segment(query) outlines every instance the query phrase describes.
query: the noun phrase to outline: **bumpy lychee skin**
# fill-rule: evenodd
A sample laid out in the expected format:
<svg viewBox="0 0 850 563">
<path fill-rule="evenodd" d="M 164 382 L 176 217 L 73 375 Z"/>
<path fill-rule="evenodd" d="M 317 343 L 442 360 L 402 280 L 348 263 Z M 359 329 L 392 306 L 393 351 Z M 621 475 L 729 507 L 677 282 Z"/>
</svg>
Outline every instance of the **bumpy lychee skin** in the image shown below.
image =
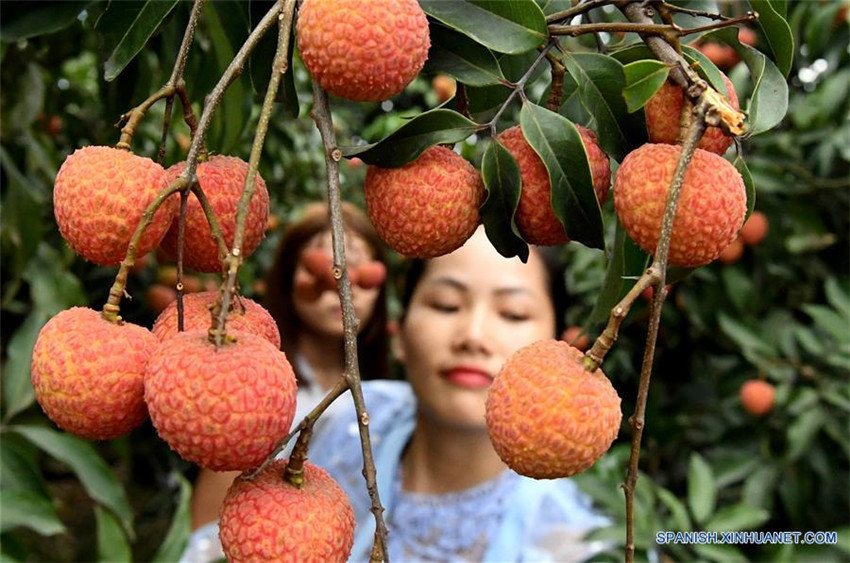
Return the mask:
<svg viewBox="0 0 850 563">
<path fill-rule="evenodd" d="M 266 339 L 276 348 L 280 348 L 281 338 L 276 322 L 269 312 L 255 301 L 245 297 L 239 297 L 235 303 L 231 303 L 232 307 L 227 319 L 226 331 L 239 331 L 257 335 Z M 219 295 L 219 291 L 207 291 L 187 295 L 183 297 L 184 315 L 184 331 L 207 330 L 211 324 L 210 308 L 215 304 Z M 172 301 L 157 318 L 152 328 L 152 332 L 161 341 L 178 333 L 178 320 L 177 301 Z"/>
<path fill-rule="evenodd" d="M 397 252 L 409 257 L 430 258 L 446 254 L 459 248 L 475 232 L 480 220 L 479 209 L 484 197 L 484 187 L 480 175 L 468 161 L 446 147 L 436 146 L 428 149 L 416 160 L 400 168 L 384 169 L 373 166 L 368 166 L 365 184 L 365 192 L 368 215 L 382 239 Z"/>
<path fill-rule="evenodd" d="M 89 308 L 75 307 L 55 315 L 40 331 L 33 352 L 31 375 L 36 398 L 48 417 L 61 428 L 83 438 L 95 440 L 105 440 L 117 438 L 128 433 L 147 418 L 147 410 L 143 399 L 145 368 L 158 342 L 151 332 L 140 326 L 129 323 L 116 324 L 104 320 L 99 313 Z"/>
<path fill-rule="evenodd" d="M 547 170 L 543 162 L 523 136 L 520 126 L 514 126 L 502 132 L 497 138 L 514 157 L 520 169 L 522 185 L 521 195 L 515 215 L 515 220 L 520 233 L 528 243 L 540 245 L 558 245 L 568 242 L 564 228 L 554 213 L 551 202 L 551 186 Z M 607 156 L 598 145 L 594 132 L 580 125 L 576 125 L 586 149 L 593 184 L 600 206 L 606 201 L 611 182 L 610 164 Z"/>
<path fill-rule="evenodd" d="M 145 374 L 145 398 L 154 426 L 162 439 L 185 460 L 216 471 L 249 469 L 258 465 L 270 455 L 278 441 L 288 432 L 295 413 L 296 383 L 292 368 L 284 354 L 262 337 L 240 332 L 229 332 L 228 341 L 218 350 L 208 340 L 206 330 L 178 334 L 162 342 L 155 351 Z"/>
<path fill-rule="evenodd" d="M 90 146 L 78 150 L 68 156 L 57 173 L 53 195 L 55 217 L 61 234 L 75 252 L 92 262 L 106 266 L 115 266 L 123 260 L 134 232 L 146 208 L 167 184 L 165 172 L 161 166 L 148 158 L 139 156 L 127 151 L 105 146 Z M 160 207 L 142 237 L 136 256 L 138 258 L 155 248 L 161 241 L 178 210 L 179 200 L 174 196 L 168 198 Z"/>
<path fill-rule="evenodd" d="M 675 216 L 668 260 L 670 265 L 685 267 L 697 267 L 708 263 L 717 258 L 724 249 L 735 240 L 742 225 L 746 211 L 746 193 L 742 177 L 732 164 L 715 154 L 697 148 L 686 172 Z M 663 144 L 646 144 L 627 155 L 618 171 L 614 187 L 615 210 L 627 234 L 645 251 L 654 254 L 658 241 L 668 192 L 682 147 Z"/>
<path fill-rule="evenodd" d="M 748 381 L 743 384 L 740 390 L 740 396 L 744 409 L 754 416 L 760 417 L 769 413 L 773 408 L 775 397 L 775 387 L 766 381 L 753 379 Z"/>
<path fill-rule="evenodd" d="M 276 561 L 298 563 L 329 563 L 346 561 L 352 548 L 354 536 L 354 516 L 348 497 L 336 482 L 321 468 L 310 463 L 304 463 L 304 483 L 300 489 L 285 482 L 282 477 L 287 461 L 279 460 L 271 464 L 252 480 L 237 478 L 228 491 L 222 506 L 220 516 L 220 537 L 223 549 L 229 562 Z"/>
<path fill-rule="evenodd" d="M 676 144 L 681 128 L 681 114 L 684 101 L 683 93 L 681 88 L 668 81 L 662 87 L 649 101 L 645 107 L 647 129 L 651 143 Z M 733 137 L 726 136 L 719 127 L 709 126 L 697 147 L 721 155 L 725 153 L 733 141 Z M 724 73 L 723 79 L 728 95 L 729 104 L 736 109 L 740 109 L 738 97 L 732 84 Z"/>
<path fill-rule="evenodd" d="M 587 372 L 581 364 L 583 353 L 565 343 L 553 340 L 544 340 L 521 349 L 508 359 L 489 390 L 486 406 L 486 420 L 491 441 L 500 458 L 517 473 L 539 479 L 567 477 L 591 467 L 610 447 L 617 435 L 621 421 L 620 398 L 602 371 Z"/>
<path fill-rule="evenodd" d="M 216 155 L 197 166 L 198 181 L 219 221 L 224 239 L 229 250 L 233 244 L 236 227 L 236 210 L 243 191 L 248 170 L 248 163 L 236 157 Z M 217 247 L 200 203 L 194 195 L 190 195 L 187 206 L 184 249 L 183 257 L 185 266 L 201 272 L 220 272 L 222 267 Z M 265 182 L 258 173 L 255 177 L 255 190 L 249 206 L 241 252 L 243 257 L 249 257 L 264 239 L 269 213 L 269 196 Z M 178 221 L 176 217 L 162 242 L 162 248 L 173 257 L 177 256 Z M 166 169 L 166 176 L 172 181 L 184 171 L 186 163 L 181 162 Z"/>
<path fill-rule="evenodd" d="M 427 18 L 416 0 L 305 0 L 298 13 L 297 40 L 302 60 L 312 76 L 323 88 L 332 94 L 354 101 L 377 102 L 385 100 L 401 92 L 416 76 L 424 65 L 430 45 Z"/>
</svg>

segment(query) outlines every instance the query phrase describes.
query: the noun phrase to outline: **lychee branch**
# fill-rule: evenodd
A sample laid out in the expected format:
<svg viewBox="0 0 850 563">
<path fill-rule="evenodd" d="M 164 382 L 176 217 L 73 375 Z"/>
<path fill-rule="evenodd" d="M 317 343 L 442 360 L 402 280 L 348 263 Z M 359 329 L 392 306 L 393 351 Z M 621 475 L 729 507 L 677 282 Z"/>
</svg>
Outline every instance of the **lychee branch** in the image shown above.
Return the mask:
<svg viewBox="0 0 850 563">
<path fill-rule="evenodd" d="M 675 24 L 661 24 L 645 22 L 612 22 L 590 23 L 574 25 L 549 25 L 548 30 L 551 35 L 576 37 L 583 34 L 606 32 L 637 33 L 643 35 L 653 35 L 665 38 L 680 37 L 693 34 L 732 26 L 738 23 L 754 21 L 759 16 L 754 12 L 749 12 L 743 16 L 716 22 L 705 26 L 690 28 L 683 28 Z"/>
<path fill-rule="evenodd" d="M 338 281 L 338 289 L 343 316 L 345 359 L 345 378 L 351 391 L 356 412 L 364 463 L 363 471 L 371 504 L 371 508 L 376 524 L 375 541 L 371 558 L 389 562 L 387 543 L 387 530 L 383 517 L 384 509 L 380 500 L 368 426 L 369 418 L 362 392 L 358 362 L 357 339 L 359 321 L 356 316 L 352 300 L 352 291 L 345 258 L 344 229 L 342 214 L 338 163 L 342 156 L 336 142 L 327 94 L 317 83 L 313 82 L 314 106 L 312 116 L 320 132 L 324 147 L 328 186 L 328 198 L 334 260 L 334 276 Z"/>
<path fill-rule="evenodd" d="M 553 112 L 557 112 L 561 105 L 563 98 L 563 87 L 566 71 L 564 66 L 556 56 L 550 51 L 546 53 L 549 61 L 551 70 L 551 85 L 549 97 L 547 101 L 547 108 Z"/>
<path fill-rule="evenodd" d="M 567 21 L 577 16 L 588 12 L 594 9 L 605 6 L 618 3 L 618 0 L 587 0 L 589 1 L 582 2 L 568 9 L 554 13 L 546 17 L 547 24 L 552 24 L 561 21 Z"/>
</svg>

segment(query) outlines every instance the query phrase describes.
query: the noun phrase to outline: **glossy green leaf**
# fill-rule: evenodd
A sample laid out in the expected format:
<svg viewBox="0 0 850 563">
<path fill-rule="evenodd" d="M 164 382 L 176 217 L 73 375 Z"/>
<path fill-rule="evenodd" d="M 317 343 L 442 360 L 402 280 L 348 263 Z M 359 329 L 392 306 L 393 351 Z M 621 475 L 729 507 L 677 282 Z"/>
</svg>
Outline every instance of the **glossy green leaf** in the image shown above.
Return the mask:
<svg viewBox="0 0 850 563">
<path fill-rule="evenodd" d="M 627 108 L 630 113 L 642 108 L 663 85 L 666 81 L 670 71 L 669 66 L 659 61 L 651 60 L 642 60 L 627 64 L 623 67 L 627 86 L 623 93 L 627 104 Z"/>
<path fill-rule="evenodd" d="M 5 532 L 18 527 L 26 527 L 35 531 L 41 535 L 48 536 L 65 532 L 65 528 L 56 514 L 54 506 L 49 498 L 28 490 L 12 489 L 3 491 L 3 507 L 0 511 L 0 532 Z"/>
<path fill-rule="evenodd" d="M 132 553 L 121 525 L 110 512 L 99 506 L 95 506 L 98 555 L 98 561 L 105 562 L 128 562 L 132 561 Z"/>
<path fill-rule="evenodd" d="M 755 206 L 756 194 L 756 188 L 752 176 L 746 163 L 739 154 L 738 154 L 733 162 L 733 164 L 742 177 L 746 191 L 747 201 L 747 208 L 744 220 L 746 220 L 751 214 Z"/>
<path fill-rule="evenodd" d="M 687 494 L 688 505 L 695 521 L 701 524 L 706 522 L 714 513 L 717 497 L 717 493 L 715 481 L 711 467 L 699 454 L 694 452 L 690 457 Z"/>
<path fill-rule="evenodd" d="M 3 4 L 3 13 L 0 22 L 0 40 L 6 43 L 57 32 L 67 27 L 76 21 L 79 14 L 90 4 L 92 0 L 78 1 L 58 0 L 34 2 L 30 0 L 20 1 L 11 1 L 5 0 Z"/>
<path fill-rule="evenodd" d="M 670 513 L 670 518 L 676 532 L 677 531 L 688 531 L 692 530 L 692 523 L 686 507 L 679 499 L 668 490 L 658 487 L 656 493 L 659 499 L 666 507 Z"/>
<path fill-rule="evenodd" d="M 788 76 L 793 64 L 795 46 L 792 30 L 782 14 L 784 12 L 785 0 L 748 0 L 751 8 L 759 14 L 758 23 L 762 30 L 772 53 L 777 66 L 784 76 Z"/>
<path fill-rule="evenodd" d="M 430 29 L 431 47 L 423 72 L 430 73 L 441 73 L 446 74 L 467 85 L 476 86 L 482 86 L 498 84 L 505 79 L 497 59 L 490 50 L 466 36 L 443 26 L 431 24 Z"/>
<path fill-rule="evenodd" d="M 278 41 L 278 28 L 274 27 L 260 41 L 251 54 L 248 61 L 249 73 L 255 94 L 260 104 L 265 97 L 271 77 L 273 63 Z M 281 76 L 281 80 L 276 94 L 275 101 L 281 103 L 285 114 L 293 119 L 298 117 L 300 109 L 294 82 L 294 74 L 293 57 L 295 41 L 294 28 L 290 38 L 290 47 L 287 57 L 287 72 Z M 260 2 L 253 0 L 249 5 L 252 27 L 256 25 L 274 4 L 274 2 L 268 1 Z"/>
<path fill-rule="evenodd" d="M 169 563 L 180 559 L 192 533 L 191 508 L 192 487 L 188 480 L 179 473 L 175 473 L 180 485 L 178 505 L 165 538 L 153 558 L 153 563 Z"/>
<path fill-rule="evenodd" d="M 0 443 L 0 487 L 4 490 L 16 489 L 24 490 L 49 499 L 50 493 L 47 484 L 35 459 L 25 450 L 24 446 L 31 446 L 14 436 L 6 436 Z"/>
<path fill-rule="evenodd" d="M 534 0 L 515 0 L 511 2 L 505 2 L 498 0 L 460 0 L 449 2 L 442 0 L 420 0 L 420 4 L 426 13 L 447 26 L 468 36 L 486 47 L 498 52 L 515 54 L 530 51 L 541 45 L 548 37 L 544 14 Z"/>
<path fill-rule="evenodd" d="M 91 443 L 83 439 L 48 428 L 28 425 L 16 425 L 9 428 L 46 452 L 53 457 L 68 465 L 78 477 L 89 496 L 111 510 L 118 518 L 126 533 L 133 539 L 133 514 L 124 490 L 109 467 L 98 454 Z"/>
<path fill-rule="evenodd" d="M 634 285 L 639 276 L 646 270 L 650 260 L 650 256 L 638 247 L 625 233 L 621 224 L 617 220 L 614 243 L 611 249 L 604 281 L 589 318 L 588 323 L 595 324 L 607 321 L 613 308 Z"/>
<path fill-rule="evenodd" d="M 487 194 L 487 198 L 481 209 L 481 214 L 486 233 L 496 250 L 505 257 L 519 256 L 524 263 L 528 258 L 528 246 L 521 238 L 514 221 L 514 215 L 519 201 L 521 180 L 519 167 L 512 155 L 499 143 L 494 141 L 489 144 L 484 154 L 481 167 L 482 177 Z"/>
<path fill-rule="evenodd" d="M 787 430 L 788 447 L 784 458 L 788 461 L 794 461 L 803 455 L 809 448 L 813 439 L 824 424 L 826 415 L 820 408 L 814 408 L 799 416 L 790 425 Z"/>
<path fill-rule="evenodd" d="M 757 529 L 770 519 L 770 512 L 764 509 L 753 507 L 743 503 L 739 503 L 730 506 L 726 506 L 718 510 L 711 519 L 705 526 L 705 531 L 717 532 L 740 531 Z"/>
<path fill-rule="evenodd" d="M 728 95 L 722 77 L 721 71 L 704 55 L 697 49 L 687 45 L 682 45 L 682 53 L 684 57 L 696 70 L 700 76 L 709 81 L 710 84 L 724 96 Z M 625 65 L 644 60 L 656 60 L 653 54 L 643 42 L 632 44 L 612 52 L 610 56 Z"/>
<path fill-rule="evenodd" d="M 123 2 L 114 2 L 110 5 L 109 10 L 134 8 L 132 16 L 129 9 L 125 15 L 126 26 L 118 29 L 121 34 L 120 38 L 104 64 L 104 80 L 113 81 L 145 45 L 163 21 L 177 4 L 178 0 L 151 0 L 143 3 L 134 2 L 127 6 L 119 6 Z"/>
<path fill-rule="evenodd" d="M 542 160 L 549 174 L 551 189 L 551 201 L 555 214 L 564 226 L 570 239 L 594 248 L 604 248 L 603 226 L 600 209 L 593 187 L 587 155 L 577 128 L 564 117 L 545 108 L 525 102 L 520 113 L 520 122 L 523 134 L 530 145 Z"/>
<path fill-rule="evenodd" d="M 31 373 L 32 351 L 41 328 L 47 321 L 49 316 L 37 311 L 30 314 L 12 336 L 9 341 L 7 351 L 8 356 L 3 367 L 3 378 L 2 382 L 3 394 L 4 420 L 11 420 L 14 416 L 30 407 L 35 401 L 34 392 L 31 381 Z"/>
<path fill-rule="evenodd" d="M 455 111 L 438 108 L 418 115 L 404 125 L 380 141 L 369 145 L 350 147 L 339 147 L 345 157 L 357 156 L 366 163 L 386 168 L 399 167 L 414 160 L 428 148 L 435 145 L 461 142 L 481 127 Z"/>
</svg>

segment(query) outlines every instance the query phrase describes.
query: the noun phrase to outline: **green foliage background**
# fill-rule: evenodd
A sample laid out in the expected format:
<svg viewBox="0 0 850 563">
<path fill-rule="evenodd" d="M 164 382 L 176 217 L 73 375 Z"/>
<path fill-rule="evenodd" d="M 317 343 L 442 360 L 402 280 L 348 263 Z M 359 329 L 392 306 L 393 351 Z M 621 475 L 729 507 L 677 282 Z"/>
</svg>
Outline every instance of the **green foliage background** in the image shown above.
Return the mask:
<svg viewBox="0 0 850 563">
<path fill-rule="evenodd" d="M 790 91 L 788 115 L 776 129 L 743 142 L 742 150 L 757 189 L 756 207 L 770 218 L 770 236 L 735 263 L 705 266 L 676 284 L 665 307 L 647 415 L 636 511 L 639 557 L 645 557 L 657 530 L 838 530 L 838 546 L 664 546 L 665 555 L 681 560 L 843 561 L 850 558 L 850 440 L 848 436 L 850 352 L 850 180 L 848 24 L 836 19 L 840 2 L 791 2 L 786 13 L 797 46 L 788 81 Z M 0 156 L 2 271 L 2 422 L 0 433 L 0 560 L 175 560 L 188 533 L 188 500 L 195 469 L 172 454 L 148 423 L 121 440 L 94 444 L 58 432 L 34 403 L 29 377 L 31 350 L 39 329 L 54 314 L 73 305 L 103 305 L 116 270 L 84 263 L 63 243 L 52 217 L 51 194 L 54 176 L 65 156 L 82 146 L 115 144 L 119 116 L 161 86 L 169 76 L 191 6 L 190 2 L 3 2 L 0 26 Z M 283 225 L 302 203 L 322 199 L 325 189 L 320 138 L 308 115 L 311 102 L 308 74 L 296 59 L 293 90 L 275 112 L 259 170 L 271 192 L 273 212 Z M 184 77 L 196 111 L 268 2 L 219 1 L 207 4 Z M 425 73 L 401 95 L 381 105 L 333 101 L 335 127 L 342 145 L 379 141 L 422 112 L 440 104 Z M 206 144 L 213 152 L 248 156 L 265 69 L 259 54 L 227 95 Z M 605 282 L 606 253 L 574 243 L 566 247 L 568 288 L 573 298 L 567 319 L 596 335 L 605 325 L 596 305 Z M 625 431 L 609 455 L 577 480 L 612 518 L 613 526 L 596 534 L 611 543 L 607 559 L 622 559 L 624 504 L 619 485 L 625 476 L 629 433 Z M 624 399 L 624 413 L 632 413 L 649 308 L 641 301 L 632 312 L 603 367 Z M 155 260 L 132 276 L 121 312 L 130 321 L 150 326 L 154 317 L 145 296 L 161 272 Z M 765 378 L 777 387 L 777 405 L 769 415 L 757 420 L 743 411 L 737 394 L 742 383 L 751 378 Z M 276 229 L 241 271 L 242 287 L 250 297 L 269 266 L 280 231 Z M 135 152 L 154 157 L 159 142 L 163 104 L 156 105 L 133 140 Z M 188 132 L 176 107 L 164 165 L 183 160 Z M 364 166 L 342 165 L 343 198 L 362 204 Z M 484 114 L 506 96 L 492 85 L 471 90 L 472 109 Z M 528 59 L 502 55 L 495 70 L 516 81 Z M 476 135 L 463 142 L 463 153 L 480 167 L 485 145 Z M 740 96 L 753 86 L 745 64 L 729 72 Z M 616 236 L 611 201 L 602 210 L 609 256 Z M 578 122 L 588 117 L 573 95 L 560 112 Z M 530 81 L 529 91 L 541 100 L 548 87 L 546 72 Z M 588 37 L 569 43 L 579 51 L 595 47 Z M 519 122 L 519 107 L 510 110 L 501 125 Z M 547 10 L 557 9 L 559 2 L 539 2 Z"/>
</svg>

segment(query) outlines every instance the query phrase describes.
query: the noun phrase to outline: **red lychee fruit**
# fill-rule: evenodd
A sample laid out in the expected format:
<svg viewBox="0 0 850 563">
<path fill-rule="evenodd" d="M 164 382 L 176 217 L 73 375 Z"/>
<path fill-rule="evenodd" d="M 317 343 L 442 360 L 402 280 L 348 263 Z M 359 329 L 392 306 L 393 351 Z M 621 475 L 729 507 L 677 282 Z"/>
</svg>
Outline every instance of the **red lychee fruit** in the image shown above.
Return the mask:
<svg viewBox="0 0 850 563">
<path fill-rule="evenodd" d="M 143 398 L 145 368 L 158 342 L 151 332 L 140 326 L 124 322 L 118 324 L 107 321 L 97 312 L 89 308 L 75 307 L 57 314 L 40 330 L 33 352 L 31 374 L 36 399 L 48 417 L 62 429 L 86 439 L 105 440 L 121 437 L 143 422 L 148 415 Z"/>
<path fill-rule="evenodd" d="M 740 392 L 740 396 L 744 409 L 754 416 L 764 416 L 772 410 L 775 399 L 775 389 L 773 385 L 762 380 L 749 380 L 742 385 Z"/>
<path fill-rule="evenodd" d="M 428 22 L 424 13 L 416 0 L 305 0 L 299 9 L 297 27 L 297 42 L 303 62 L 314 79 L 331 94 L 354 101 L 377 102 L 385 100 L 401 92 L 416 76 L 424 65 L 430 45 Z"/>
<path fill-rule="evenodd" d="M 647 128 L 651 143 L 657 143 L 676 144 L 681 130 L 681 115 L 684 102 L 682 89 L 667 80 L 645 106 Z M 709 126 L 704 134 L 697 147 L 720 155 L 725 153 L 733 141 L 733 137 L 726 136 L 719 127 Z M 739 102 L 733 85 L 724 73 L 723 80 L 729 95 L 728 100 L 732 108 L 739 109 Z"/>
<path fill-rule="evenodd" d="M 236 227 L 236 210 L 243 191 L 248 171 L 248 163 L 236 157 L 216 155 L 198 165 L 197 170 L 198 182 L 217 217 L 228 249 L 232 248 Z M 187 203 L 183 260 L 184 266 L 203 272 L 220 272 L 222 268 L 218 249 L 199 201 L 192 193 Z M 269 215 L 269 195 L 264 181 L 257 172 L 255 179 L 255 190 L 250 202 L 241 252 L 243 258 L 247 258 L 257 248 L 264 237 Z M 162 242 L 162 248 L 172 257 L 177 257 L 178 219 L 176 217 Z M 185 170 L 186 163 L 181 162 L 170 167 L 165 173 L 170 181 L 176 178 Z"/>
<path fill-rule="evenodd" d="M 348 559 L 354 540 L 354 515 L 349 499 L 343 490 L 325 470 L 310 463 L 304 463 L 304 482 L 300 489 L 283 480 L 287 460 L 278 460 L 269 465 L 253 479 L 237 478 L 230 487 L 223 502 L 220 515 L 220 535 L 222 546 L 228 560 L 233 563 L 263 561 L 318 563 L 344 562 Z"/>
<path fill-rule="evenodd" d="M 161 284 L 153 284 L 145 293 L 145 299 L 150 310 L 156 314 L 160 313 L 171 303 L 177 298 L 177 290 L 171 287 Z"/>
<path fill-rule="evenodd" d="M 227 317 L 226 331 L 240 331 L 263 337 L 276 348 L 281 347 L 281 337 L 275 320 L 267 310 L 254 301 L 246 297 L 238 297 L 235 302 L 231 300 L 231 309 Z M 219 297 L 219 291 L 206 291 L 187 295 L 183 297 L 184 317 L 184 331 L 206 330 L 212 325 L 211 309 Z M 153 334 L 161 341 L 179 333 L 177 328 L 178 314 L 176 299 L 168 305 L 157 318 L 152 328 Z"/>
<path fill-rule="evenodd" d="M 484 198 L 484 186 L 478 171 L 461 156 L 445 147 L 435 146 L 428 149 L 417 159 L 400 168 L 388 169 L 369 166 L 366 173 L 365 192 L 368 215 L 382 239 L 396 251 L 408 257 L 431 258 L 449 253 L 460 247 L 475 231 L 480 221 L 479 208 Z"/>
<path fill-rule="evenodd" d="M 61 234 L 75 252 L 91 262 L 106 266 L 118 265 L 126 255 L 129 244 L 146 208 L 167 185 L 166 174 L 160 165 L 148 158 L 139 156 L 127 151 L 105 146 L 90 146 L 78 150 L 66 158 L 56 176 L 53 196 L 55 217 Z M 159 245 L 178 209 L 179 199 L 174 196 L 164 200 L 142 237 L 135 257 L 140 257 Z"/>
<path fill-rule="evenodd" d="M 717 259 L 723 263 L 730 264 L 737 262 L 742 256 L 744 252 L 744 244 L 739 237 L 732 241 L 727 247 L 723 249 Z"/>
<path fill-rule="evenodd" d="M 524 240 L 532 244 L 541 245 L 557 245 L 566 243 L 568 239 L 563 226 L 554 213 L 551 202 L 551 188 L 548 172 L 543 162 L 524 137 L 520 126 L 514 126 L 505 130 L 497 136 L 497 140 L 511 153 L 520 168 L 522 187 L 520 198 L 515 215 L 516 224 Z M 598 145 L 594 132 L 580 125 L 576 125 L 588 156 L 594 190 L 600 205 L 605 203 L 611 183 L 610 163 L 607 156 Z"/>
<path fill-rule="evenodd" d="M 728 69 L 734 66 L 740 62 L 740 57 L 736 51 L 729 45 L 713 42 L 706 42 L 698 45 L 697 49 L 711 61 L 716 66 L 720 69 Z"/>
<path fill-rule="evenodd" d="M 743 179 L 733 165 L 714 153 L 697 148 L 686 172 L 676 211 L 668 259 L 670 266 L 697 267 L 715 260 L 725 248 L 736 239 L 746 212 L 746 194 Z M 645 144 L 627 155 L 620 167 L 615 181 L 614 194 L 615 210 L 627 234 L 646 252 L 654 253 L 658 243 L 663 215 L 670 186 L 681 151 L 681 146 L 662 144 Z"/>
<path fill-rule="evenodd" d="M 580 326 L 570 326 L 564 330 L 561 340 L 569 344 L 580 351 L 584 352 L 590 347 L 590 339 Z"/>
<path fill-rule="evenodd" d="M 374 289 L 380 287 L 386 279 L 387 273 L 386 266 L 381 262 L 376 260 L 360 264 L 357 269 L 358 285 L 364 289 Z"/>
<path fill-rule="evenodd" d="M 456 94 L 457 86 L 456 81 L 451 77 L 444 75 L 437 75 L 432 80 L 432 88 L 436 95 L 439 102 L 442 103 L 450 99 Z"/>
<path fill-rule="evenodd" d="M 295 414 L 296 398 L 296 382 L 292 368 L 285 355 L 264 338 L 243 332 L 230 332 L 219 350 L 209 341 L 206 330 L 179 333 L 163 341 L 154 352 L 145 374 L 145 398 L 153 424 L 161 438 L 184 459 L 215 471 L 237 470 L 242 471 L 259 465 L 271 454 L 277 444 L 288 432 Z"/>
<path fill-rule="evenodd" d="M 744 244 L 751 246 L 758 246 L 766 237 L 769 230 L 769 222 L 766 215 L 760 211 L 753 211 L 744 224 L 740 232 L 740 237 Z"/>
<path fill-rule="evenodd" d="M 517 473 L 539 479 L 567 477 L 591 467 L 610 447 L 618 433 L 621 419 L 620 398 L 603 372 L 598 369 L 591 373 L 582 366 L 583 353 L 566 343 L 553 340 L 543 340 L 519 350 L 508 359 L 495 379 L 489 391 L 486 403 L 486 419 L 490 438 L 500 458 Z"/>
</svg>

